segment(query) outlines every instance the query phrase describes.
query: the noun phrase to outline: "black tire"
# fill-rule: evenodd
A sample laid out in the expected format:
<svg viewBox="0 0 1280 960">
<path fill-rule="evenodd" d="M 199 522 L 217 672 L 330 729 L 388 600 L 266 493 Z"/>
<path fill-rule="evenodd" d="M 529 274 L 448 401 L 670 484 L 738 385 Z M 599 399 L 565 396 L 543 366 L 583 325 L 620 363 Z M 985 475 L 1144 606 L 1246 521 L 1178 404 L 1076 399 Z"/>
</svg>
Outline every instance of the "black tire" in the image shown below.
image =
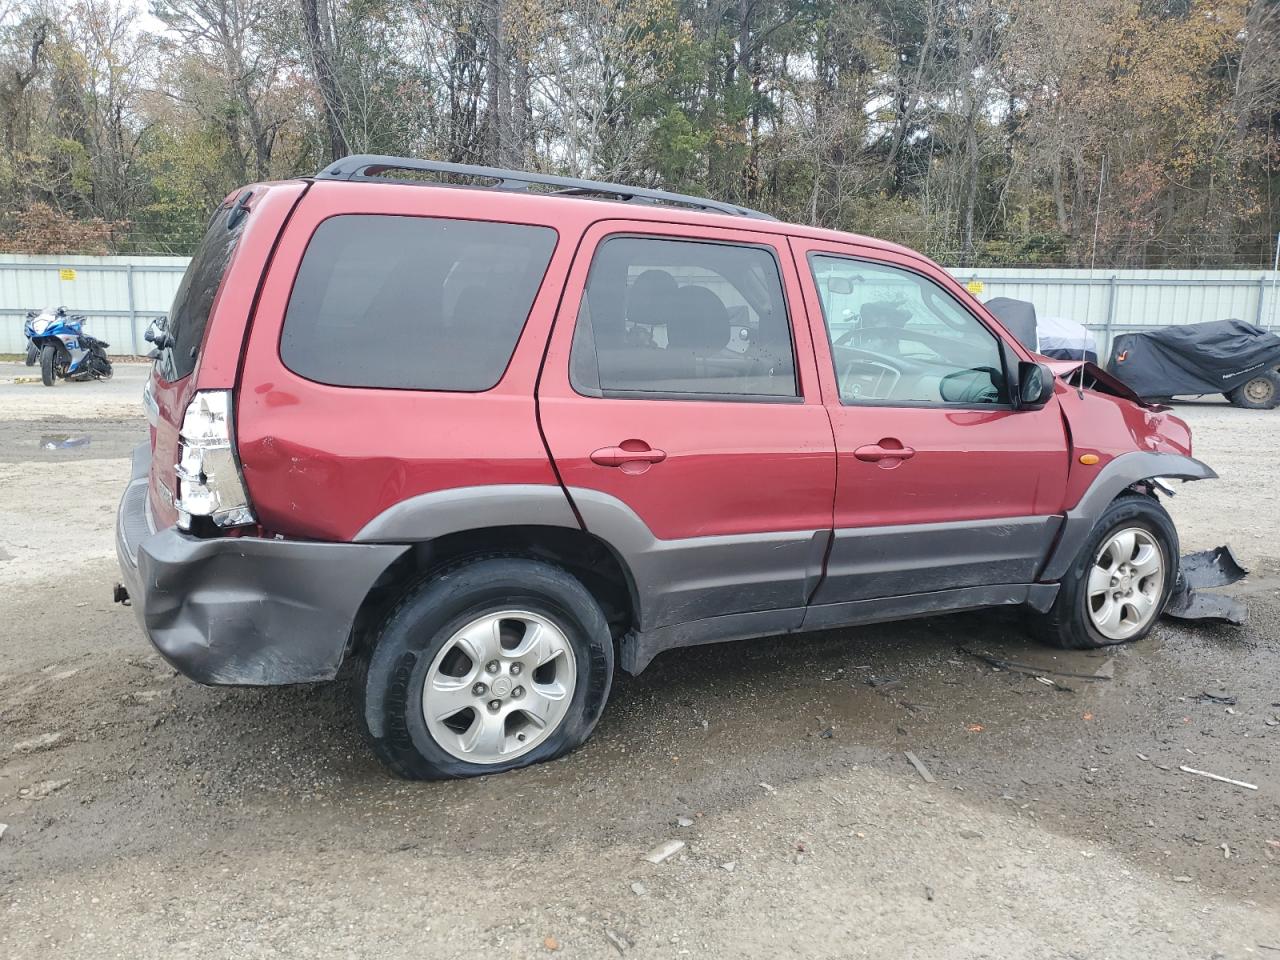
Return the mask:
<svg viewBox="0 0 1280 960">
<path fill-rule="evenodd" d="M 476 560 L 444 571 L 410 589 L 388 613 L 373 638 L 372 646 L 358 659 L 355 677 L 357 706 L 366 733 L 379 759 L 393 772 L 408 779 L 447 779 L 498 773 L 557 758 L 582 744 L 595 728 L 610 693 L 614 666 L 614 648 L 606 618 L 595 599 L 578 580 L 559 567 L 530 558 L 501 557 Z M 460 627 L 485 612 L 515 607 L 528 610 L 553 621 L 572 645 L 577 679 L 568 711 L 558 727 L 533 749 L 508 761 L 480 764 L 461 760 L 441 747 L 429 732 L 422 710 L 424 682 L 434 658 Z"/>
<path fill-rule="evenodd" d="M 40 350 L 40 360 L 42 381 L 45 386 L 50 387 L 55 384 L 55 364 L 57 356 L 57 349 L 51 344 L 45 344 Z"/>
<path fill-rule="evenodd" d="M 1161 504 L 1152 497 L 1128 492 L 1114 500 L 1104 511 L 1064 577 L 1054 604 L 1047 613 L 1030 612 L 1028 624 L 1034 636 L 1049 646 L 1070 649 L 1092 649 L 1139 640 L 1146 636 L 1154 626 L 1168 601 L 1177 577 L 1179 550 L 1178 536 L 1172 520 Z M 1099 632 L 1092 623 L 1087 607 L 1088 599 L 1085 587 L 1089 572 L 1102 543 L 1122 527 L 1141 527 L 1151 534 L 1163 553 L 1164 586 L 1156 607 L 1158 612 L 1144 628 L 1123 640 L 1112 639 Z"/>
<path fill-rule="evenodd" d="M 1246 409 L 1272 410 L 1280 404 L 1280 374 L 1275 371 L 1267 371 L 1223 395 L 1234 405 Z"/>
<path fill-rule="evenodd" d="M 28 341 L 25 361 L 26 367 L 34 366 L 39 358 L 39 350 L 34 343 Z"/>
</svg>

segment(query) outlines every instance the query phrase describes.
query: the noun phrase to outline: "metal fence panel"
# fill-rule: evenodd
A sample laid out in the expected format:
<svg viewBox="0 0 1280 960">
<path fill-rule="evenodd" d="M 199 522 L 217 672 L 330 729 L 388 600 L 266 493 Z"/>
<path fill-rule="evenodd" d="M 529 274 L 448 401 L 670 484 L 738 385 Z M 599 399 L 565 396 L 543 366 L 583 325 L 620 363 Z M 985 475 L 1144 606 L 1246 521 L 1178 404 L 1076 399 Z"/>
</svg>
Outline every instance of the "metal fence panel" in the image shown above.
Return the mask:
<svg viewBox="0 0 1280 960">
<path fill-rule="evenodd" d="M 0 353 L 18 353 L 24 351 L 23 322 L 28 310 L 63 305 L 69 312 L 86 315 L 85 332 L 111 344 L 110 352 L 117 355 L 146 353 L 143 335 L 152 317 L 168 311 L 189 258 L 157 257 L 92 257 L 74 256 L 54 258 L 24 255 L 0 255 Z"/>
<path fill-rule="evenodd" d="M 1253 270 L 1093 270 L 1038 268 L 956 268 L 949 271 L 983 300 L 1002 295 L 1032 302 L 1041 316 L 1063 316 L 1085 324 L 1098 335 L 1100 349 L 1105 356 L 1116 332 L 1234 317 L 1264 326 L 1277 321 L 1280 305 L 1273 272 Z M 21 327 L 26 311 L 56 304 L 87 316 L 86 332 L 111 343 L 112 354 L 144 353 L 143 334 L 152 317 L 167 312 L 189 260 L 176 257 L 46 257 L 30 255 L 1 255 L 0 260 L 0 353 L 19 353 L 25 348 Z"/>
</svg>

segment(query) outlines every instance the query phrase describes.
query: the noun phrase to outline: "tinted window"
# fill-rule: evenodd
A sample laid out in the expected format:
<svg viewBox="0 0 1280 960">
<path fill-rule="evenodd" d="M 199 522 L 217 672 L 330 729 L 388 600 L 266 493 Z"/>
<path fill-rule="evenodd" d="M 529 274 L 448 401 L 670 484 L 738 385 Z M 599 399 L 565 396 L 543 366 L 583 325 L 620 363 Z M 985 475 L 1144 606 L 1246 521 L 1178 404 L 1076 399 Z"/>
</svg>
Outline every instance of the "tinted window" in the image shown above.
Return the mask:
<svg viewBox="0 0 1280 960">
<path fill-rule="evenodd" d="M 596 252 L 575 331 L 571 362 L 573 384 L 579 392 L 597 396 L 691 395 L 771 398 L 797 396 L 789 322 L 777 262 L 770 251 L 756 247 L 617 236 L 604 242 Z"/>
<path fill-rule="evenodd" d="M 810 261 L 830 339 L 842 401 L 856 402 L 952 403 L 966 405 L 1008 402 L 998 338 L 942 288 L 920 275 L 888 265 L 812 254 Z"/>
<path fill-rule="evenodd" d="M 552 254 L 556 236 L 550 228 L 446 219 L 369 215 L 346 215 L 328 219 L 317 228 L 304 255 L 286 313 L 280 352 L 286 367 L 309 379 L 334 385 L 458 391 L 486 391 L 499 381 L 510 359 Z"/>
<path fill-rule="evenodd" d="M 247 219 L 243 212 L 237 214 L 229 229 L 228 222 L 235 204 L 234 200 L 215 211 L 210 224 L 183 277 L 169 312 L 167 330 L 173 339 L 172 345 L 161 352 L 158 359 L 160 374 L 168 382 L 180 381 L 193 371 L 214 299 Z"/>
</svg>

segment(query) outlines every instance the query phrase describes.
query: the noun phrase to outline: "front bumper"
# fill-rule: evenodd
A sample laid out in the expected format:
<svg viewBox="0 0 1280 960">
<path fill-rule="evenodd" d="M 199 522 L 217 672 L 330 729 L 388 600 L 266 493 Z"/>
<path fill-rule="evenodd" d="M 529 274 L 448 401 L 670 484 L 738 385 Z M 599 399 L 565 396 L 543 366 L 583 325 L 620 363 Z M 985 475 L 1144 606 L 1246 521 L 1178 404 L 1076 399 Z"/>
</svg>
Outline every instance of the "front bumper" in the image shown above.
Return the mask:
<svg viewBox="0 0 1280 960">
<path fill-rule="evenodd" d="M 146 503 L 151 450 L 145 443 L 134 450 L 131 480 L 121 501 L 117 517 L 116 544 L 121 575 L 138 618 L 154 647 L 179 671 L 199 683 L 221 685 L 276 685 L 333 679 L 344 658 L 355 616 L 376 579 L 409 547 L 395 544 L 318 543 L 245 537 L 200 539 L 172 527 L 156 531 Z"/>
</svg>

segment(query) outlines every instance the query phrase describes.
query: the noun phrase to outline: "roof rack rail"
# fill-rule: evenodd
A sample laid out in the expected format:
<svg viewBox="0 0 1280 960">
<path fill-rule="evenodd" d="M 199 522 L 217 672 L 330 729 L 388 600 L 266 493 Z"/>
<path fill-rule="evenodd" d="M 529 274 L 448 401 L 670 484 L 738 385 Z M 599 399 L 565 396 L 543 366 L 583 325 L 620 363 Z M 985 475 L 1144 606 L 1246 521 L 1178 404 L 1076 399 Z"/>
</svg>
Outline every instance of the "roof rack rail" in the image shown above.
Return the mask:
<svg viewBox="0 0 1280 960">
<path fill-rule="evenodd" d="M 680 205 L 706 211 L 767 220 L 777 219 L 765 213 L 737 205 L 700 197 L 606 182 L 526 172 L 483 166 L 377 155 L 352 155 L 332 163 L 314 176 L 318 180 L 355 181 L 396 181 L 395 177 L 383 177 L 384 173 L 398 171 L 426 172 L 499 181 L 494 186 L 442 183 L 433 185 L 469 188 L 527 191 L 532 185 L 558 187 L 554 194 L 573 196 L 599 195 L 612 197 L 625 202 Z M 399 182 L 422 183 L 418 179 Z"/>
</svg>

